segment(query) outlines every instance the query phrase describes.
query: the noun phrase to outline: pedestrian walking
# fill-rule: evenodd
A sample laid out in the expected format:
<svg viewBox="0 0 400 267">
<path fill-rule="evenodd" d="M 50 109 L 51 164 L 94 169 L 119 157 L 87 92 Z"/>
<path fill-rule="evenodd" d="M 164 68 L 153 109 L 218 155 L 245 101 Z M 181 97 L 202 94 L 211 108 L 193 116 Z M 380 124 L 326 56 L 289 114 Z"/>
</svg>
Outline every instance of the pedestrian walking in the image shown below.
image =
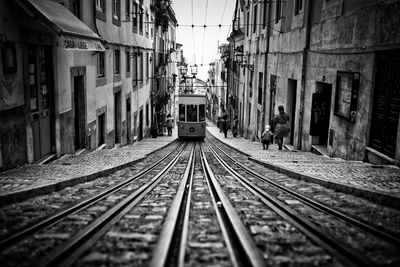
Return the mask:
<svg viewBox="0 0 400 267">
<path fill-rule="evenodd" d="M 222 118 L 222 127 L 224 134 L 225 138 L 227 138 L 227 133 L 229 128 L 229 124 L 227 114 L 225 114 Z"/>
<path fill-rule="evenodd" d="M 233 137 L 237 137 L 238 129 L 238 118 L 236 114 L 232 123 L 232 131 Z"/>
<path fill-rule="evenodd" d="M 273 134 L 270 129 L 270 126 L 266 124 L 265 129 L 261 136 L 261 141 L 263 145 L 263 149 L 267 149 L 267 151 L 271 142 L 272 144 L 273 138 Z"/>
<path fill-rule="evenodd" d="M 166 120 L 166 124 L 168 133 L 168 136 L 172 136 L 172 134 L 173 122 L 174 122 L 172 117 L 170 113 L 167 116 Z"/>
<path fill-rule="evenodd" d="M 221 134 L 222 130 L 222 117 L 220 116 L 218 116 L 217 122 L 217 126 L 219 129 Z"/>
<path fill-rule="evenodd" d="M 279 149 L 280 150 L 282 150 L 283 142 L 283 138 L 288 136 L 290 132 L 290 129 L 288 123 L 290 119 L 289 115 L 284 111 L 284 108 L 281 104 L 278 108 L 279 114 L 275 116 L 273 120 L 274 130 L 274 137 L 276 138 Z"/>
</svg>

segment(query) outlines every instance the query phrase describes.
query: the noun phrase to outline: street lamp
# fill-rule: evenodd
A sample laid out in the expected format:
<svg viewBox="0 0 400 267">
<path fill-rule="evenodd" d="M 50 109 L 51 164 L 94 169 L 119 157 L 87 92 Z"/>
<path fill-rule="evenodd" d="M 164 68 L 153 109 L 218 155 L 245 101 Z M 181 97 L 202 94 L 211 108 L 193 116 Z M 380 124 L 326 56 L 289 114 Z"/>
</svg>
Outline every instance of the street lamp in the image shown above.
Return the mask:
<svg viewBox="0 0 400 267">
<path fill-rule="evenodd" d="M 194 65 L 190 67 L 192 69 L 190 70 L 191 76 L 187 75 L 188 71 L 188 68 L 185 66 L 180 66 L 179 69 L 180 72 L 182 77 L 184 80 L 184 91 L 186 94 L 186 79 L 191 79 L 192 81 L 192 93 L 193 91 L 193 79 L 196 77 L 197 73 L 197 65 Z"/>
<path fill-rule="evenodd" d="M 191 91 L 193 94 L 193 89 L 194 85 L 193 78 L 194 80 L 198 72 L 198 69 L 196 63 L 195 65 L 191 66 L 191 72 L 192 76 L 191 79 L 191 84 L 192 86 Z"/>
<path fill-rule="evenodd" d="M 236 61 L 241 64 L 243 61 L 243 53 L 239 52 L 237 52 L 235 53 Z"/>
<path fill-rule="evenodd" d="M 180 66 L 179 69 L 179 70 L 184 81 L 184 91 L 186 94 L 186 80 L 187 76 L 186 75 L 188 70 L 186 66 L 182 65 L 184 66 Z"/>
<path fill-rule="evenodd" d="M 185 66 L 180 66 L 179 69 L 182 76 L 183 76 L 184 78 L 187 73 L 187 67 Z"/>
<path fill-rule="evenodd" d="M 243 53 L 237 52 L 235 55 L 237 61 L 240 63 L 241 67 L 243 67 L 247 68 L 251 71 L 255 70 L 254 69 L 254 65 L 248 63 L 248 59 L 249 55 L 247 51 L 246 55 L 243 55 Z"/>
<path fill-rule="evenodd" d="M 198 71 L 198 69 L 196 63 L 194 66 L 191 66 L 191 73 L 193 76 L 194 79 L 196 75 L 197 75 Z"/>
</svg>

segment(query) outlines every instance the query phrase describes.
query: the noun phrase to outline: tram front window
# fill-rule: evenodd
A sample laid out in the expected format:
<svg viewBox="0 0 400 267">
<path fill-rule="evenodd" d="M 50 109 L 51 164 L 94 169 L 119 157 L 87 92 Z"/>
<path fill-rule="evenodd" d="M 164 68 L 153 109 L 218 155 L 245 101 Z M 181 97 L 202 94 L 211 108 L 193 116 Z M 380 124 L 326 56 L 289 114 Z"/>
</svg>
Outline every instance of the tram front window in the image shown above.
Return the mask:
<svg viewBox="0 0 400 267">
<path fill-rule="evenodd" d="M 190 122 L 197 122 L 197 105 L 195 105 L 191 104 L 193 105 L 187 105 L 187 121 Z"/>
<path fill-rule="evenodd" d="M 185 105 L 183 104 L 179 104 L 179 121 L 180 121 L 184 122 L 185 120 Z"/>
<path fill-rule="evenodd" d="M 199 119 L 200 123 L 201 121 L 205 121 L 205 106 L 204 104 L 200 104 L 199 107 Z"/>
</svg>

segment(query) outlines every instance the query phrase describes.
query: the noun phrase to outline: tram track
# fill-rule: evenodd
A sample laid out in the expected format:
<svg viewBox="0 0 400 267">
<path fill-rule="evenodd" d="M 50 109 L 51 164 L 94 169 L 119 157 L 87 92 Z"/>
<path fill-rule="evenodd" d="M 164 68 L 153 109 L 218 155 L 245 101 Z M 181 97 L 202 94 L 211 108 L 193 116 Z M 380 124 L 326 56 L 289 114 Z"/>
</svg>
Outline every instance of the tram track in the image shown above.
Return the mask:
<svg viewBox="0 0 400 267">
<path fill-rule="evenodd" d="M 73 206 L 27 228 L 23 229 L 1 242 L 1 254 L 2 261 L 8 264 L 18 259 L 8 257 L 8 255 L 25 254 L 38 254 L 42 256 L 47 255 L 48 250 L 50 250 L 55 246 L 62 245 L 67 238 L 72 245 L 77 241 L 71 241 L 70 237 L 73 233 L 82 231 L 92 232 L 91 228 L 95 228 L 105 223 L 109 214 L 115 213 L 115 211 L 121 208 L 138 196 L 137 192 L 142 191 L 147 187 L 154 183 L 155 178 L 152 179 L 153 176 L 160 178 L 160 173 L 164 173 L 169 166 L 181 155 L 184 150 L 184 145 L 180 145 L 149 167 L 139 172 L 129 179 Z M 127 200 L 121 202 L 116 210 L 116 201 L 127 196 L 132 195 L 132 191 L 136 192 Z M 84 238 L 85 234 L 76 234 L 75 239 Z M 35 256 L 32 260 L 37 265 L 38 260 Z M 60 255 L 64 253 L 58 252 Z M 46 265 L 46 262 L 41 265 Z"/>
<path fill-rule="evenodd" d="M 211 197 L 214 210 L 230 259 L 228 266 L 258 266 L 260 267 L 265 265 L 261 254 L 254 243 L 240 219 L 220 187 L 209 165 L 201 147 L 199 148 L 202 171 L 208 187 L 208 192 Z M 152 260 L 149 266 L 184 266 L 185 260 L 185 250 L 189 248 L 187 242 L 189 223 L 189 218 L 191 203 L 195 158 L 191 154 L 191 158 L 182 180 L 180 187 L 173 203 L 154 251 Z M 175 247 L 172 244 L 180 244 Z"/>
<path fill-rule="evenodd" d="M 54 217 L 61 216 L 69 210 L 76 209 L 76 205 L 82 205 L 84 201 L 89 202 L 99 194 L 106 194 L 114 188 L 118 187 L 143 174 L 143 170 L 149 170 L 156 167 L 158 163 L 164 158 L 168 157 L 183 143 L 179 142 L 174 142 L 165 149 L 150 154 L 145 158 L 133 165 L 117 171 L 112 174 L 74 186 L 68 187 L 60 191 L 57 191 L 47 195 L 40 195 L 23 202 L 15 203 L 1 207 L 2 216 L 8 220 L 0 220 L 0 249 L 4 248 L 19 236 L 23 236 L 33 232 L 43 223 L 54 222 Z"/>
<path fill-rule="evenodd" d="M 396 236 L 388 237 L 388 232 L 382 234 L 377 228 L 373 234 L 393 246 L 383 252 L 380 243 L 372 243 L 379 249 L 371 252 L 368 246 L 359 249 L 351 242 L 366 236 L 373 224 L 358 223 L 350 216 L 306 197 L 290 189 L 274 185 L 273 180 L 260 174 L 239 162 L 207 137 L 205 142 L 186 142 L 158 161 L 159 166 L 150 167 L 135 174 L 130 179 L 111 188 L 108 194 L 104 192 L 72 207 L 51 220 L 41 222 L 36 228 L 28 229 L 4 243 L 0 255 L 0 262 L 7 266 L 96 266 L 100 265 L 169 266 L 196 266 L 200 264 L 226 266 L 275 266 L 300 264 L 310 266 L 375 266 L 379 264 L 392 264 L 396 259 L 391 248 L 398 246 Z M 19 257 L 26 257 L 27 261 L 20 265 Z M 366 232 L 361 234 L 354 230 L 355 226 Z M 367 242 L 373 240 L 368 236 Z"/>
<path fill-rule="evenodd" d="M 226 167 L 229 171 L 239 178 L 242 184 L 254 192 L 254 193 L 266 198 L 277 206 L 281 206 L 281 210 L 289 210 L 289 217 L 296 217 L 300 218 L 301 225 L 305 226 L 309 231 L 314 232 L 314 235 L 318 234 L 318 229 L 325 229 L 327 224 L 329 228 L 322 231 L 326 232 L 320 236 L 333 246 L 340 243 L 346 244 L 335 249 L 322 245 L 336 256 L 346 255 L 350 260 L 346 265 L 352 262 L 357 265 L 366 266 L 372 266 L 378 263 L 385 262 L 385 264 L 390 264 L 394 261 L 398 261 L 399 244 L 399 237 L 389 231 L 383 231 L 380 227 L 345 213 L 328 205 L 321 203 L 283 186 L 270 179 L 259 174 L 239 162 L 218 147 L 219 153 L 223 155 L 224 159 L 220 156 L 216 156 Z M 309 208 L 304 208 L 305 205 L 330 216 L 330 220 L 340 221 L 340 223 L 336 222 L 333 224 L 339 224 L 344 226 L 338 231 L 331 232 L 332 222 L 323 217 L 325 216 L 317 215 Z M 232 167 L 234 166 L 242 170 L 241 174 Z M 375 252 L 370 248 L 371 244 L 374 244 Z M 357 244 L 363 243 L 363 246 L 355 246 L 355 242 Z M 366 242 L 360 242 L 364 237 Z M 353 240 L 360 240 L 357 242 L 351 241 Z M 213 147 L 217 147 L 214 142 Z M 275 188 L 273 193 L 271 188 Z M 306 232 L 306 228 L 301 231 Z M 278 190 L 285 193 L 277 192 Z M 321 241 L 316 241 L 321 244 Z M 230 163 L 223 163 L 226 161 Z"/>
<path fill-rule="evenodd" d="M 378 226 L 374 224 L 360 219 L 350 215 L 340 210 L 322 203 L 281 185 L 272 180 L 265 177 L 246 166 L 242 164 L 238 161 L 233 158 L 220 148 L 220 147 L 216 147 L 219 151 L 225 155 L 234 165 L 242 169 L 247 173 L 268 184 L 289 194 L 299 200 L 314 208 L 326 213 L 334 216 L 341 219 L 346 222 L 355 226 L 399 247 L 400 247 L 400 237 L 391 231 L 382 229 Z"/>
</svg>

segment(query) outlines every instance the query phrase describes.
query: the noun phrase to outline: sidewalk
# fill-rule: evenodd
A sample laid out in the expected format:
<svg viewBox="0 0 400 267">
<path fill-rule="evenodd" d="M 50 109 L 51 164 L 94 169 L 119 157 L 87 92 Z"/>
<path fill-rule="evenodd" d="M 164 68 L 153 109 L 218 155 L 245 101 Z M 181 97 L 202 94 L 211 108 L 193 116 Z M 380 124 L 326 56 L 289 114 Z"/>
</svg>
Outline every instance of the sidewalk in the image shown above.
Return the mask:
<svg viewBox="0 0 400 267">
<path fill-rule="evenodd" d="M 231 132 L 228 133 L 227 139 L 212 122 L 208 122 L 207 128 L 212 135 L 231 147 L 248 155 L 250 159 L 276 171 L 283 173 L 295 178 L 319 184 L 336 190 L 361 196 L 376 202 L 400 209 L 400 168 L 391 165 L 379 166 L 359 161 L 348 161 L 338 158 L 331 158 L 327 156 L 314 154 L 310 152 L 291 150 L 286 149 L 279 151 L 276 144 L 270 145 L 269 150 L 263 150 L 260 142 L 251 141 L 243 138 L 233 138 Z"/>
<path fill-rule="evenodd" d="M 252 141 L 242 138 L 233 138 L 230 131 L 227 139 L 212 122 L 208 122 L 207 128 L 212 135 L 233 148 L 247 154 L 250 159 L 277 171 L 302 180 L 320 184 L 333 189 L 358 195 L 400 209 L 400 168 L 393 166 L 378 166 L 358 161 L 347 161 L 340 159 L 317 155 L 309 152 L 290 150 L 279 151 L 276 144 L 270 145 L 269 150 L 263 150 L 261 143 Z M 4 204 L 23 200 L 36 195 L 49 193 L 70 186 L 104 176 L 140 161 L 152 152 L 161 149 L 177 139 L 176 126 L 171 137 L 161 136 L 155 139 L 151 138 L 120 148 L 98 150 L 84 155 L 77 156 L 71 155 L 62 157 L 46 165 L 27 165 L 16 169 L 0 172 L 0 203 Z"/>
<path fill-rule="evenodd" d="M 45 194 L 84 182 L 92 180 L 112 173 L 123 168 L 131 165 L 143 159 L 149 154 L 166 146 L 177 139 L 176 127 L 174 127 L 172 136 L 159 136 L 156 138 L 150 138 L 119 148 L 97 150 L 83 155 L 66 155 L 48 164 L 42 165 L 32 164 L 9 170 L 0 173 L 0 204 L 11 203 L 17 201 L 21 201 L 40 194 Z"/>
</svg>

